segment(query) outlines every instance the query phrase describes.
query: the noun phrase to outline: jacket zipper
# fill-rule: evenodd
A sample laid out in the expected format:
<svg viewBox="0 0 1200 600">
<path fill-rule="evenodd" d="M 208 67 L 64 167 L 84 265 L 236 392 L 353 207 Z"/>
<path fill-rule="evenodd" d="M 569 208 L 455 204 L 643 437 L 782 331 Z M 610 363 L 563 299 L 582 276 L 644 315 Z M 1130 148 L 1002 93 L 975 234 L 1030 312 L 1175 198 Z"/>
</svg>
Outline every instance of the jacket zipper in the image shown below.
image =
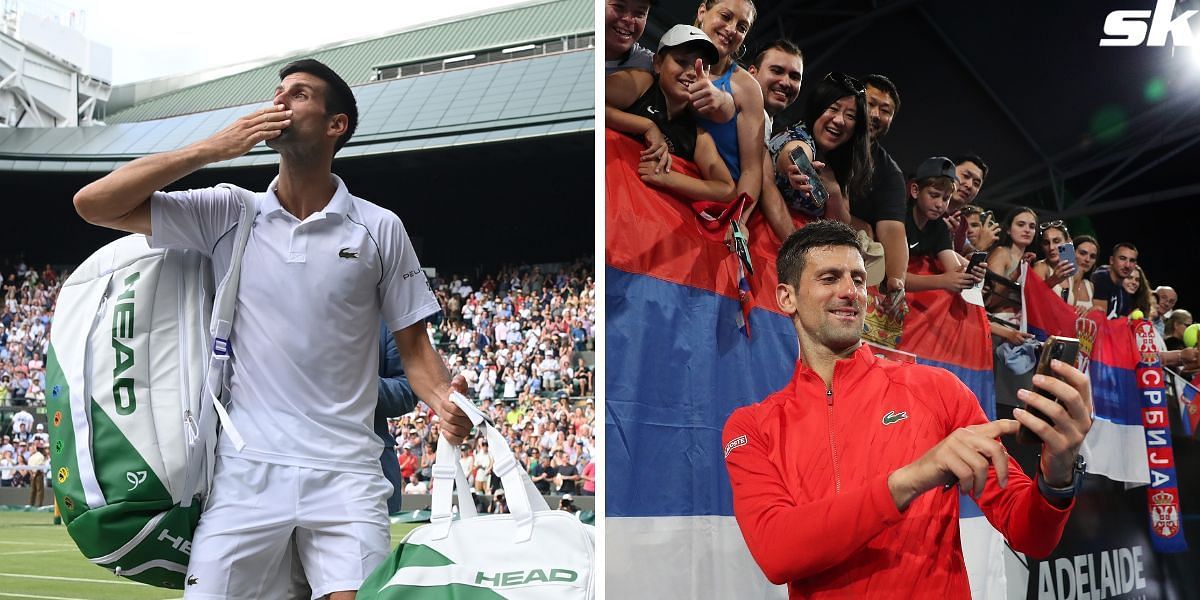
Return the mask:
<svg viewBox="0 0 1200 600">
<path fill-rule="evenodd" d="M 835 484 L 835 493 L 840 494 L 840 474 L 838 464 L 838 458 L 836 450 L 836 443 L 834 429 L 833 396 L 832 384 L 826 389 L 828 427 L 830 447 L 831 452 Z"/>
</svg>

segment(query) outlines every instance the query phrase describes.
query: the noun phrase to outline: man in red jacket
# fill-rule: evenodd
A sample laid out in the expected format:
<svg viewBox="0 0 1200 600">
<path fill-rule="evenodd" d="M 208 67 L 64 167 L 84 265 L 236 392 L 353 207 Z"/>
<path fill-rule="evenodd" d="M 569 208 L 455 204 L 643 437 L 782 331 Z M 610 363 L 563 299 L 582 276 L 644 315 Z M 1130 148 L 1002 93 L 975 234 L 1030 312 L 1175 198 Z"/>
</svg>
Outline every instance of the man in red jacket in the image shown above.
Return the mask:
<svg viewBox="0 0 1200 600">
<path fill-rule="evenodd" d="M 1015 418 L 988 422 L 974 395 L 950 372 L 934 367 L 898 363 L 878 358 L 860 341 L 866 297 L 864 264 L 852 230 L 841 223 L 819 220 L 794 233 L 779 250 L 777 299 L 782 310 L 790 315 L 799 337 L 801 356 L 789 385 L 759 403 L 736 410 L 726 423 L 723 438 L 737 521 L 753 557 L 773 583 L 788 583 L 790 598 L 969 598 L 970 592 L 960 546 L 958 524 L 959 498 L 953 486 L 973 496 L 989 520 L 1016 550 L 1043 557 L 1056 547 L 1083 475 L 1077 452 L 1091 424 L 1091 393 L 1087 377 L 1071 366 L 1055 362 L 1053 371 L 1067 382 L 1036 376 L 1034 385 L 1060 398 L 1061 405 L 1033 391 L 1021 390 L 1020 398 L 1052 418 L 1053 426 L 1023 410 L 1014 410 Z M 1019 421 L 1044 441 L 1035 483 L 1023 473 L 996 438 L 1017 431 Z"/>
</svg>

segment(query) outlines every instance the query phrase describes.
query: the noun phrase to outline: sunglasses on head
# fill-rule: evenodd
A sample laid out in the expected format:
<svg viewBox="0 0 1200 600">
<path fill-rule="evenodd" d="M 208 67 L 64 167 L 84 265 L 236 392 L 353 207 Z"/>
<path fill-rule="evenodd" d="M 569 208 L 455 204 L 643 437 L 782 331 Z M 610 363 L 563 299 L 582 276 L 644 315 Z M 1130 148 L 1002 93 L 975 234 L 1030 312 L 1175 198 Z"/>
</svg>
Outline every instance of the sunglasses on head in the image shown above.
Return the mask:
<svg viewBox="0 0 1200 600">
<path fill-rule="evenodd" d="M 831 72 L 826 75 L 824 79 L 851 90 L 856 95 L 865 95 L 865 86 L 857 79 L 843 73 L 837 72 Z"/>
<path fill-rule="evenodd" d="M 1056 220 L 1045 223 L 1038 224 L 1038 230 L 1042 232 L 1052 228 L 1059 229 L 1069 238 L 1070 236 L 1069 231 L 1062 220 Z"/>
</svg>

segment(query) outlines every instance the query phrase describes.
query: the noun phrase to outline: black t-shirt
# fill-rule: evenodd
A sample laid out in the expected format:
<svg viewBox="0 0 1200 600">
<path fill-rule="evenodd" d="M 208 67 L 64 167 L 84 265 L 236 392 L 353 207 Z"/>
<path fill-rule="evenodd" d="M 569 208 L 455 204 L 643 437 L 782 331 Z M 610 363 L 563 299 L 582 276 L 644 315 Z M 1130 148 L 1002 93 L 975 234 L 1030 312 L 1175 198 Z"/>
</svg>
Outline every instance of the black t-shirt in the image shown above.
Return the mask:
<svg viewBox="0 0 1200 600">
<path fill-rule="evenodd" d="M 904 222 L 907 205 L 904 176 L 900 168 L 881 145 L 874 144 L 871 151 L 874 167 L 870 189 L 864 198 L 851 198 L 850 209 L 852 216 L 863 220 L 873 227 L 880 221 L 888 220 Z"/>
<path fill-rule="evenodd" d="M 666 138 L 671 154 L 693 162 L 697 135 L 697 122 L 689 110 L 684 110 L 673 119 L 669 119 L 666 99 L 659 85 L 659 79 L 656 75 L 650 88 L 629 107 L 625 112 L 647 118 L 653 121 Z"/>
<path fill-rule="evenodd" d="M 1133 309 L 1133 297 L 1125 291 L 1121 284 L 1113 282 L 1110 276 L 1110 268 L 1106 266 L 1097 269 L 1091 277 L 1094 289 L 1093 299 L 1104 300 L 1108 301 L 1108 315 L 1120 317 L 1129 315 Z"/>
<path fill-rule="evenodd" d="M 540 474 L 544 473 L 547 474 L 547 478 L 540 480 L 534 482 L 539 492 L 547 496 L 550 492 L 550 484 L 554 474 L 551 468 L 544 467 L 540 462 L 529 470 L 531 477 L 535 477 Z"/>
<path fill-rule="evenodd" d="M 909 248 L 909 256 L 930 256 L 934 257 L 943 250 L 952 250 L 951 232 L 945 222 L 941 219 L 936 219 L 928 222 L 923 230 L 917 228 L 912 207 L 905 214 L 905 227 L 907 240 Z"/>
<path fill-rule="evenodd" d="M 561 488 L 556 491 L 560 494 L 572 494 L 576 493 L 576 480 L 563 479 Z M 556 474 L 564 477 L 577 475 L 578 471 L 574 465 L 567 464 L 556 467 Z"/>
</svg>

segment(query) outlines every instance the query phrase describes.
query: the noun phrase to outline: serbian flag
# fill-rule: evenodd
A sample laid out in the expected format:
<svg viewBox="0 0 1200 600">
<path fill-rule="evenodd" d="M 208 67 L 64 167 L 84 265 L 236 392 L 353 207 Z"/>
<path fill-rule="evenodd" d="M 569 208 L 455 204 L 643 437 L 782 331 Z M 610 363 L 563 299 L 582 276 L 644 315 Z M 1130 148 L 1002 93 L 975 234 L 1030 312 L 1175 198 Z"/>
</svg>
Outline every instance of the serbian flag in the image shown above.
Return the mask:
<svg viewBox="0 0 1200 600">
<path fill-rule="evenodd" d="M 692 202 L 642 183 L 636 171 L 641 144 L 618 133 L 606 129 L 606 241 L 605 297 L 606 365 L 605 414 L 606 477 L 605 494 L 608 569 L 623 576 L 607 581 L 609 597 L 714 598 L 786 598 L 786 587 L 770 585 L 750 556 L 733 516 L 732 499 L 720 437 L 724 423 L 735 408 L 758 402 L 787 383 L 798 357 L 798 341 L 791 321 L 775 307 L 775 249 L 779 244 L 762 219 L 755 215 L 748 230 L 754 272 L 743 279 L 739 260 L 718 236 L 710 235 Z M 695 167 L 676 156 L 671 169 L 695 175 Z M 752 337 L 743 332 L 742 322 L 753 332 Z"/>
<path fill-rule="evenodd" d="M 1077 337 L 1076 332 L 1077 311 L 1069 305 L 1030 269 L 1027 274 L 1022 291 L 1024 295 L 1025 307 L 1029 333 L 1043 341 L 1052 335 L 1067 337 Z"/>
<path fill-rule="evenodd" d="M 1088 472 L 1102 475 L 1114 480 L 1135 484 L 1147 484 L 1151 480 L 1145 457 L 1146 442 L 1141 413 L 1141 395 L 1136 378 L 1139 355 L 1128 318 L 1107 319 L 1101 311 L 1091 311 L 1080 322 L 1078 328 L 1081 334 L 1081 350 L 1087 347 L 1086 336 L 1094 336 L 1089 355 L 1088 373 L 1091 381 L 1095 419 L 1081 449 L 1088 462 Z"/>
<path fill-rule="evenodd" d="M 1185 435 L 1195 437 L 1200 429 L 1200 405 L 1196 402 L 1197 388 L 1189 382 L 1184 381 L 1182 393 L 1179 396 L 1179 401 L 1182 420 L 1181 421 Z"/>
<path fill-rule="evenodd" d="M 606 459 L 606 565 L 623 577 L 608 580 L 606 593 L 612 597 L 713 598 L 786 598 L 786 587 L 770 585 L 750 556 L 733 516 L 731 495 L 720 436 L 725 421 L 735 408 L 758 402 L 787 383 L 799 354 L 794 325 L 775 305 L 775 252 L 781 243 L 757 213 L 748 224 L 753 274 L 745 279 L 751 294 L 742 291 L 738 258 L 704 228 L 693 202 L 642 183 L 635 170 L 642 145 L 614 131 L 605 131 L 606 234 L 605 302 L 606 348 L 605 433 Z M 927 292 L 907 296 L 912 309 L 907 318 L 901 350 L 916 353 L 919 361 L 955 371 L 982 400 L 989 415 L 995 417 L 987 316 L 952 293 Z M 994 585 L 996 561 L 991 575 L 969 568 L 973 588 L 987 577 Z M 672 169 L 695 174 L 694 166 L 676 157 Z M 738 329 L 742 314 L 754 330 L 751 338 Z M 987 520 L 970 516 L 963 519 L 964 538 L 972 538 L 967 523 Z M 992 541 L 967 542 L 990 553 Z"/>
</svg>

